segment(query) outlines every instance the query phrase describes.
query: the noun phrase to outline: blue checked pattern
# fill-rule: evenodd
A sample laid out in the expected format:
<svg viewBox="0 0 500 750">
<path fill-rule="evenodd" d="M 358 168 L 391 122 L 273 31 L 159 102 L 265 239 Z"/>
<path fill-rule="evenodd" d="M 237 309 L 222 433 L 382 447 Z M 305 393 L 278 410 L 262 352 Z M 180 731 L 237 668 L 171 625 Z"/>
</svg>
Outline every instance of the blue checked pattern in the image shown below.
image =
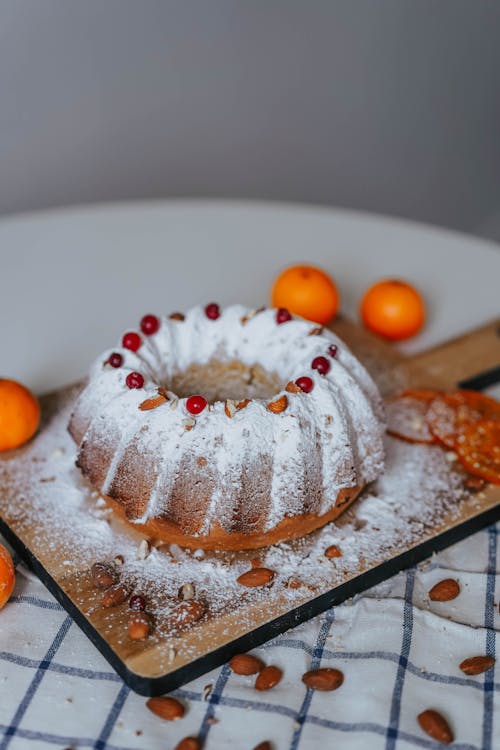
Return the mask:
<svg viewBox="0 0 500 750">
<path fill-rule="evenodd" d="M 225 748 L 251 748 L 267 738 L 276 750 L 312 750 L 319 747 L 380 750 L 440 747 L 420 730 L 415 715 L 426 708 L 435 708 L 448 717 L 457 738 L 452 747 L 462 750 L 495 750 L 500 747 L 500 682 L 496 668 L 476 677 L 467 677 L 457 667 L 464 658 L 479 654 L 495 655 L 495 633 L 500 624 L 498 554 L 499 524 L 479 533 L 414 568 L 274 639 L 257 650 L 266 662 L 279 665 L 285 673 L 282 682 L 268 693 L 256 693 L 252 679 L 234 675 L 226 664 L 174 693 L 189 706 L 185 719 L 169 725 L 145 710 L 145 698 L 132 694 L 38 580 L 23 576 L 21 564 L 14 595 L 0 615 L 0 750 L 60 748 L 92 748 L 96 750 L 137 750 L 173 747 L 185 735 L 198 735 L 206 750 Z M 305 670 L 332 665 L 344 671 L 345 682 L 336 693 L 321 693 L 305 688 L 300 679 Z M 454 602 L 429 604 L 426 593 L 436 581 L 451 576 L 460 580 L 461 594 Z M 213 688 L 205 700 L 207 684 Z"/>
</svg>

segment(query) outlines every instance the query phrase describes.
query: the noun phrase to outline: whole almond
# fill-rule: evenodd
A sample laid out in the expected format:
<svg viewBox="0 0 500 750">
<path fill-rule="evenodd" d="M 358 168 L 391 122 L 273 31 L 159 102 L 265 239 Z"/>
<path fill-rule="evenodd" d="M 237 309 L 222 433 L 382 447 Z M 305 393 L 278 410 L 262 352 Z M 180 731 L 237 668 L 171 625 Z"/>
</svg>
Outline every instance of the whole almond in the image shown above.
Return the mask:
<svg viewBox="0 0 500 750">
<path fill-rule="evenodd" d="M 175 750 L 201 750 L 202 745 L 199 739 L 195 737 L 189 736 L 184 738 L 176 745 Z"/>
<path fill-rule="evenodd" d="M 285 390 L 290 393 L 301 393 L 302 389 L 294 382 L 293 381 L 289 381 L 286 386 Z"/>
<path fill-rule="evenodd" d="M 302 677 L 302 682 L 309 688 L 322 691 L 332 691 L 337 689 L 343 684 L 344 676 L 340 670 L 332 668 L 318 668 L 318 669 L 307 671 Z"/>
<path fill-rule="evenodd" d="M 146 706 L 152 713 L 161 718 L 170 721 L 181 719 L 185 713 L 185 709 L 182 703 L 176 699 L 168 696 L 161 696 L 151 698 L 146 702 Z"/>
<path fill-rule="evenodd" d="M 440 602 L 446 602 L 454 599 L 460 594 L 460 587 L 457 581 L 454 579 L 448 578 L 450 579 L 444 579 L 435 584 L 431 589 L 428 594 L 430 600 Z"/>
<path fill-rule="evenodd" d="M 276 414 L 284 412 L 286 410 L 288 403 L 288 399 L 286 395 L 283 395 L 274 401 L 267 403 L 267 407 L 271 412 Z"/>
<path fill-rule="evenodd" d="M 424 732 L 437 741 L 443 744 L 450 744 L 454 739 L 453 734 L 449 725 L 445 718 L 439 713 L 432 709 L 428 709 L 419 714 L 417 718 L 420 726 Z"/>
<path fill-rule="evenodd" d="M 240 585 L 248 587 L 257 587 L 269 584 L 274 578 L 275 574 L 272 570 L 265 568 L 253 568 L 240 575 L 237 579 L 237 581 Z"/>
<path fill-rule="evenodd" d="M 237 654 L 231 658 L 229 665 L 230 669 L 236 674 L 241 675 L 251 675 L 259 673 L 264 668 L 264 663 L 258 658 L 250 654 Z"/>
<path fill-rule="evenodd" d="M 342 556 L 342 553 L 340 549 L 337 545 L 330 545 L 325 551 L 325 556 L 330 559 L 340 557 Z"/>
<path fill-rule="evenodd" d="M 168 400 L 162 395 L 158 395 L 155 397 L 149 398 L 140 403 L 139 408 L 140 410 L 145 411 L 154 409 L 158 407 Z"/>
<path fill-rule="evenodd" d="M 263 668 L 258 675 L 255 682 L 255 689 L 261 691 L 265 691 L 270 689 L 277 685 L 281 680 L 283 675 L 282 670 L 275 666 L 271 665 Z"/>
<path fill-rule="evenodd" d="M 117 584 L 117 585 L 110 587 L 104 594 L 101 601 L 101 606 L 105 608 L 109 608 L 117 606 L 121 604 L 127 600 L 130 592 L 129 592 L 128 588 L 121 584 Z"/>
<path fill-rule="evenodd" d="M 206 607 L 200 602 L 194 599 L 189 599 L 191 600 L 182 601 L 171 610 L 166 617 L 165 622 L 166 626 L 172 629 L 180 628 L 188 626 L 196 622 L 202 618 L 206 611 Z"/>
<path fill-rule="evenodd" d="M 466 675 L 474 676 L 483 673 L 492 667 L 495 663 L 496 659 L 493 657 L 485 655 L 480 655 L 465 659 L 459 666 L 459 667 Z"/>
<path fill-rule="evenodd" d="M 113 566 L 107 563 L 101 562 L 97 562 L 92 565 L 91 571 L 91 575 L 94 585 L 98 588 L 108 588 L 118 582 L 118 576 L 117 572 Z"/>
<path fill-rule="evenodd" d="M 260 743 L 253 749 L 256 750 L 271 750 L 271 745 L 269 741 L 264 741 Z"/>
<path fill-rule="evenodd" d="M 139 611 L 133 611 L 130 616 L 128 628 L 128 635 L 131 640 L 145 640 L 149 635 L 152 628 L 152 622 L 151 617 L 147 612 Z"/>
</svg>

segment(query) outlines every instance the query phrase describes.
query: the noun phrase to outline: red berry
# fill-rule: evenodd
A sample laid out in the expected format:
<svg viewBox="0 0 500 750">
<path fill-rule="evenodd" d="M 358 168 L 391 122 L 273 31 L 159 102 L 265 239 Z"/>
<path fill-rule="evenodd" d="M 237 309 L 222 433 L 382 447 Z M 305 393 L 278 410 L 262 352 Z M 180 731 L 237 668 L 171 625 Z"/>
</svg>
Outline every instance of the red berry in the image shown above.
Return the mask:
<svg viewBox="0 0 500 750">
<path fill-rule="evenodd" d="M 209 303 L 205 308 L 205 313 L 208 318 L 212 320 L 215 320 L 219 318 L 220 314 L 220 309 L 218 304 L 214 303 Z"/>
<path fill-rule="evenodd" d="M 143 387 L 144 383 L 144 378 L 141 373 L 135 372 L 130 372 L 126 378 L 126 382 L 127 386 L 131 389 L 138 389 Z"/>
<path fill-rule="evenodd" d="M 122 343 L 123 347 L 132 351 L 136 352 L 140 348 L 142 341 L 140 335 L 134 332 L 128 332 L 123 335 Z"/>
<path fill-rule="evenodd" d="M 314 358 L 311 364 L 312 369 L 316 369 L 320 375 L 325 375 L 329 372 L 330 368 L 330 363 L 326 358 L 322 356 L 317 356 L 319 357 Z"/>
<path fill-rule="evenodd" d="M 123 357 L 120 353 L 114 352 L 109 356 L 107 363 L 114 368 L 118 368 L 122 366 L 123 362 Z"/>
<path fill-rule="evenodd" d="M 303 392 L 308 393 L 312 390 L 314 386 L 314 382 L 309 376 L 303 376 L 298 378 L 295 382 L 296 384 Z"/>
<path fill-rule="evenodd" d="M 336 356 L 338 349 L 337 345 L 333 344 L 331 344 L 328 348 L 328 354 L 333 358 Z"/>
<path fill-rule="evenodd" d="M 276 320 L 277 324 L 281 324 L 290 321 L 292 318 L 292 316 L 287 309 L 283 308 L 279 308 L 276 313 Z"/>
<path fill-rule="evenodd" d="M 202 396 L 198 395 L 194 395 L 189 397 L 186 402 L 186 410 L 192 414 L 196 415 L 202 412 L 206 408 L 208 401 Z"/>
<path fill-rule="evenodd" d="M 160 321 L 155 315 L 149 314 L 144 316 L 141 320 L 140 325 L 141 331 L 146 335 L 151 335 L 157 332 L 160 326 Z"/>
<path fill-rule="evenodd" d="M 146 601 L 144 597 L 138 594 L 130 596 L 129 603 L 129 608 L 135 611 L 144 611 L 146 608 Z"/>
</svg>

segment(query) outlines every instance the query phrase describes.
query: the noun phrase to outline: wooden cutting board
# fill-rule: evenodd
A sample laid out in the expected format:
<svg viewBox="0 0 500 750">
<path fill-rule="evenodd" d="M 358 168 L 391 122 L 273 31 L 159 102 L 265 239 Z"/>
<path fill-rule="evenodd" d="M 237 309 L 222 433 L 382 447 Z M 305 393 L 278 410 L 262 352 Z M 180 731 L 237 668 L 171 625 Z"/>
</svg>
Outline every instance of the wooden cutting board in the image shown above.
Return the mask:
<svg viewBox="0 0 500 750">
<path fill-rule="evenodd" d="M 321 579 L 318 586 L 303 586 L 291 594 L 277 582 L 260 597 L 244 599 L 236 606 L 213 612 L 184 632 L 172 633 L 159 626 L 150 639 L 133 643 L 126 636 L 129 611 L 126 603 L 111 609 L 104 609 L 98 604 L 102 593 L 97 592 L 90 579 L 88 562 L 78 567 L 78 560 L 70 560 L 63 540 L 55 546 L 52 531 L 41 523 L 34 523 L 31 511 L 38 501 L 36 488 L 30 493 L 19 493 L 18 488 L 26 471 L 26 447 L 0 456 L 0 532 L 33 569 L 51 592 L 131 688 L 144 695 L 156 695 L 169 691 L 222 664 L 234 654 L 250 649 L 408 567 L 500 518 L 500 486 L 488 486 L 478 495 L 463 497 L 451 511 L 442 513 L 430 524 L 426 524 L 418 538 L 376 554 L 368 560 L 360 558 L 354 569 L 338 562 L 333 580 Z M 333 327 L 369 369 L 385 396 L 406 386 L 445 388 L 461 387 L 481 389 L 500 381 L 500 320 L 411 358 L 404 357 L 396 349 L 347 320 L 339 319 Z M 44 421 L 34 446 L 41 452 L 49 439 L 50 426 L 64 405 L 74 397 L 78 388 L 72 387 L 41 398 Z M 111 533 L 136 545 L 143 538 L 130 526 L 113 517 Z M 226 572 L 257 556 L 259 552 L 235 554 L 224 562 Z M 57 463 L 50 453 L 47 459 L 47 472 L 54 474 L 39 481 L 57 483 Z M 355 519 L 357 501 L 346 515 L 346 523 Z M 89 501 L 95 503 L 95 494 L 88 489 Z M 179 577 L 179 586 L 186 582 Z"/>
</svg>

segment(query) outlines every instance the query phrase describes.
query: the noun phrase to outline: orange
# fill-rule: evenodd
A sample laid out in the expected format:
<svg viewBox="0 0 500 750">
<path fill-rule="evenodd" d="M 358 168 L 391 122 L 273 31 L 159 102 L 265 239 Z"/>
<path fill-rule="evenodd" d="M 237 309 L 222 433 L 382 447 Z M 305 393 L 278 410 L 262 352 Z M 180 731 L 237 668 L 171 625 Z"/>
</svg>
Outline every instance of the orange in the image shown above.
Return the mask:
<svg viewBox="0 0 500 750">
<path fill-rule="evenodd" d="M 285 269 L 276 279 L 272 288 L 272 303 L 275 308 L 286 308 L 289 312 L 321 324 L 328 324 L 337 313 L 339 305 L 339 295 L 335 283 L 325 272 L 318 268 L 306 265 L 297 265 Z"/>
<path fill-rule="evenodd" d="M 38 428 L 40 417 L 40 410 L 38 402 L 32 393 L 24 386 L 14 380 L 0 379 L 0 452 L 18 447 L 31 438 Z"/>
<path fill-rule="evenodd" d="M 400 280 L 381 280 L 368 289 L 363 296 L 360 310 L 362 319 L 366 327 L 378 334 L 392 340 L 400 340 L 408 338 L 416 334 L 422 327 L 425 321 L 425 303 L 417 289 L 407 282 Z"/>
<path fill-rule="evenodd" d="M 8 600 L 14 588 L 15 578 L 15 570 L 11 555 L 5 547 L 0 544 L 0 610 Z"/>
</svg>

